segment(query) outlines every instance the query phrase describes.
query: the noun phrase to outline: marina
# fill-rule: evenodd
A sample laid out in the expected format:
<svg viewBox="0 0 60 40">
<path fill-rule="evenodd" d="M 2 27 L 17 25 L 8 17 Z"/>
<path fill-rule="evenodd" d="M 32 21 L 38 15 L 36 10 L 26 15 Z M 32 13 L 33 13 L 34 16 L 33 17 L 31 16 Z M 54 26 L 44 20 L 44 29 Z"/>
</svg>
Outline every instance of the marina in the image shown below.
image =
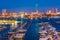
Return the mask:
<svg viewBox="0 0 60 40">
<path fill-rule="evenodd" d="M 23 12 L 18 13 L 20 14 L 14 13 L 7 14 L 6 10 L 2 10 L 2 14 L 0 14 L 1 15 L 0 18 L 0 40 L 60 40 L 60 17 L 59 19 L 60 15 L 59 17 L 60 14 L 54 13 L 56 12 L 52 12 L 50 13 L 51 12 L 46 13 L 46 15 L 43 13 L 36 11 L 37 12 L 32 12 L 30 15 L 29 13 L 27 14 Z M 52 18 L 52 16 L 53 16 L 53 17 Z M 57 18 L 57 16 L 58 16 L 58 17 Z M 56 17 L 56 18 L 55 19 L 55 17 Z"/>
</svg>

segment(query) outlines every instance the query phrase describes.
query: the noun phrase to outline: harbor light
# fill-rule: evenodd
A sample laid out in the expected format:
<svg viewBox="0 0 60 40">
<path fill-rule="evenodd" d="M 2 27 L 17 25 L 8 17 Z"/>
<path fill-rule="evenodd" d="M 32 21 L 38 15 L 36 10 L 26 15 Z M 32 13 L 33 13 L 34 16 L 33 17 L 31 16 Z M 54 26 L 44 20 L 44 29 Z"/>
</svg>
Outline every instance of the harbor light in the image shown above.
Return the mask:
<svg viewBox="0 0 60 40">
<path fill-rule="evenodd" d="M 24 18 L 24 14 L 21 14 L 21 18 Z"/>
</svg>

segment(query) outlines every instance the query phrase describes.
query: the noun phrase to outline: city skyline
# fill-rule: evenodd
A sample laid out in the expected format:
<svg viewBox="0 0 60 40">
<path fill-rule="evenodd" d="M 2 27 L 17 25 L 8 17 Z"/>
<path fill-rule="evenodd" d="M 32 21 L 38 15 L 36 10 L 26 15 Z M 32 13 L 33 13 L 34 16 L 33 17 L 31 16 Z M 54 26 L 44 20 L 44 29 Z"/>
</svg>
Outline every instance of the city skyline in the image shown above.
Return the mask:
<svg viewBox="0 0 60 40">
<path fill-rule="evenodd" d="M 8 11 L 8 13 L 11 12 L 17 13 L 22 12 L 28 12 L 26 13 L 36 12 L 37 9 L 39 13 L 40 12 L 41 12 L 45 13 L 50 10 L 54 10 L 55 11 L 57 9 L 57 12 L 60 12 L 60 9 L 57 8 L 38 8 L 40 9 L 36 8 L 38 9 L 34 8 L 33 9 L 31 8 L 24 9 L 20 8 L 22 9 L 16 8 L 14 9 L 5 9 L 7 13 Z M 0 12 L 1 14 L 3 9 L 4 10 L 3 8 Z"/>
<path fill-rule="evenodd" d="M 50 9 L 53 8 L 58 8 L 59 10 L 57 11 L 60 11 L 60 1 L 58 0 L 17 0 L 19 1 L 15 0 L 2 0 L 4 1 L 1 0 L 0 3 L 0 13 L 2 9 L 7 9 L 8 13 L 10 11 L 16 12 L 23 11 L 31 12 L 29 11 L 35 11 L 36 7 L 36 4 L 38 4 L 38 5 L 37 9 L 42 12 L 46 12 L 45 11 Z"/>
</svg>

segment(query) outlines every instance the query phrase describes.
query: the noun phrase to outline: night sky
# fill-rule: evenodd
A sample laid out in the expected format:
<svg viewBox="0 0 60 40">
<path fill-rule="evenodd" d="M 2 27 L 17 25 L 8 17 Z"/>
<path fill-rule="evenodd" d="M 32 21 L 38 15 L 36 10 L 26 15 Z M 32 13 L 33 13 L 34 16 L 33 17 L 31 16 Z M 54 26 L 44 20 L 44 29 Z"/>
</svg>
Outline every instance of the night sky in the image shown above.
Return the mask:
<svg viewBox="0 0 60 40">
<path fill-rule="evenodd" d="M 2 9 L 6 9 L 8 12 L 11 11 L 15 12 L 24 11 L 30 12 L 31 11 L 35 11 L 36 7 L 36 3 L 38 5 L 37 9 L 40 11 L 44 11 L 43 12 L 47 10 L 48 9 L 54 8 L 58 8 L 59 10 L 60 6 L 60 0 L 0 0 L 0 13 Z"/>
</svg>

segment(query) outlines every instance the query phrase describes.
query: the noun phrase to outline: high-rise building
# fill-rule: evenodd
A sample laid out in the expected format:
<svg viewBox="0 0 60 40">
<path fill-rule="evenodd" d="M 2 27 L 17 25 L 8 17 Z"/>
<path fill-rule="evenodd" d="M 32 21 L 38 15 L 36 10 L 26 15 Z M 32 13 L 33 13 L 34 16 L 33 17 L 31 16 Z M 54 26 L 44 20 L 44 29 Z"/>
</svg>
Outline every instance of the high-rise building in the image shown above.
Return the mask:
<svg viewBox="0 0 60 40">
<path fill-rule="evenodd" d="M 6 9 L 3 9 L 2 11 L 2 15 L 6 15 Z"/>
</svg>

